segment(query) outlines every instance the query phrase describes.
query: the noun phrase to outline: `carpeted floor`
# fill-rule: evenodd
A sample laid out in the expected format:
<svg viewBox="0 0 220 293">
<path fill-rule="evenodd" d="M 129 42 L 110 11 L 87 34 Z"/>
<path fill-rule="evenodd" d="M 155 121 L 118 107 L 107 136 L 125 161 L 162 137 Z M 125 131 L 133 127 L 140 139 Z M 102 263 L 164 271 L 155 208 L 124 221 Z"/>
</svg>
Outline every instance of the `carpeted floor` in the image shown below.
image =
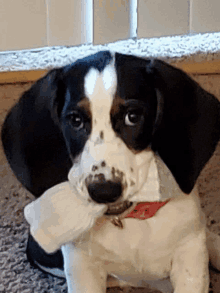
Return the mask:
<svg viewBox="0 0 220 293">
<path fill-rule="evenodd" d="M 13 175 L 6 161 L 1 146 L 0 148 L 0 240 L 0 293 L 40 293 L 67 292 L 66 284 L 65 280 L 59 279 L 43 273 L 38 270 L 31 267 L 26 258 L 25 252 L 28 229 L 28 224 L 24 221 L 23 209 L 33 198 L 20 184 Z M 199 179 L 199 189 L 201 197 L 202 205 L 207 216 L 207 223 L 211 230 L 220 234 L 220 144 L 214 155 L 203 171 Z M 1 107 L 0 118 L 0 124 L 2 123 L 7 110 L 14 102 L 23 90 L 28 88 L 31 84 L 24 84 L 22 85 L 10 85 L 0 86 L 0 103 Z M 220 293 L 220 273 L 210 269 L 211 282 L 210 283 L 210 293 Z M 131 288 L 125 292 L 139 293 L 150 293 L 145 289 L 133 289 Z M 119 292 L 124 292 L 126 291 L 119 288 L 108 289 L 108 293 Z"/>
</svg>

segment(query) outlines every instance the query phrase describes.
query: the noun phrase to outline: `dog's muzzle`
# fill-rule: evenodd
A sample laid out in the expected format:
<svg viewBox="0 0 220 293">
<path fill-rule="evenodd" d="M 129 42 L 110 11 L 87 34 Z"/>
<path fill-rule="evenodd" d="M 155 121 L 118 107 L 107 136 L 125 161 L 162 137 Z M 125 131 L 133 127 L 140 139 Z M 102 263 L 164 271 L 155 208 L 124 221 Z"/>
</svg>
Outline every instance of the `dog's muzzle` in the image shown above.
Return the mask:
<svg viewBox="0 0 220 293">
<path fill-rule="evenodd" d="M 85 181 L 86 185 L 89 195 L 95 202 L 100 203 L 112 203 L 118 200 L 122 195 L 123 190 L 123 186 L 121 180 L 116 178 L 111 180 L 106 180 L 105 176 L 102 174 L 98 174 L 94 176 L 88 176 Z"/>
</svg>

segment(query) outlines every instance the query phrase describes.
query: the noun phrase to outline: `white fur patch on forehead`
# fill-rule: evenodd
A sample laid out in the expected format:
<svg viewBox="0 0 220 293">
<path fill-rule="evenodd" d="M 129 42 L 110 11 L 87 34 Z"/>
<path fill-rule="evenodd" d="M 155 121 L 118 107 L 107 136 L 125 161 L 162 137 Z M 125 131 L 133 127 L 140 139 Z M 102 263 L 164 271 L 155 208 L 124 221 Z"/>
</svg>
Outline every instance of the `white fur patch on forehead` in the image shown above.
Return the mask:
<svg viewBox="0 0 220 293">
<path fill-rule="evenodd" d="M 111 90 L 112 94 L 116 89 L 117 79 L 115 68 L 112 63 L 104 69 L 102 78 L 103 80 L 104 86 L 106 90 L 107 91 Z"/>
<path fill-rule="evenodd" d="M 99 71 L 97 69 L 93 68 L 87 73 L 87 74 L 85 78 L 85 93 L 88 97 L 92 95 L 94 92 L 95 87 L 97 79 L 99 75 Z"/>
<path fill-rule="evenodd" d="M 105 141 L 111 141 L 115 135 L 111 127 L 110 114 L 111 109 L 113 100 L 117 85 L 117 76 L 116 71 L 114 65 L 114 60 L 110 64 L 106 66 L 102 72 L 99 72 L 96 68 L 91 68 L 88 73 L 85 77 L 85 93 L 90 102 L 90 106 L 92 115 L 92 132 L 89 140 L 96 142 L 100 140 L 101 136 L 105 138 Z"/>
<path fill-rule="evenodd" d="M 114 65 L 114 61 L 110 63 L 112 64 L 107 65 L 101 73 L 96 69 L 95 68 L 91 68 L 85 77 L 85 93 L 87 97 L 91 99 L 92 98 L 96 95 L 102 90 L 104 94 L 113 94 L 116 90 L 117 81 L 117 77 Z"/>
</svg>

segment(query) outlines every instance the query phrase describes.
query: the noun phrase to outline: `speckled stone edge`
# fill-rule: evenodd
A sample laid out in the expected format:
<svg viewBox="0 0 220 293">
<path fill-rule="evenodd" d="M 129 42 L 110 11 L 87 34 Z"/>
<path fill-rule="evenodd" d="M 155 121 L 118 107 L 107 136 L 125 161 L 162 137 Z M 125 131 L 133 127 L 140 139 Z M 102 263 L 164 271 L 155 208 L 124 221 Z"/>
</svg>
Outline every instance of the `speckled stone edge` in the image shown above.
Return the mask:
<svg viewBox="0 0 220 293">
<path fill-rule="evenodd" d="M 220 59 L 220 32 L 215 33 L 207 33 L 201 34 L 176 36 L 134 40 L 134 39 L 123 40 L 112 43 L 101 45 L 94 45 L 90 44 L 71 47 L 60 46 L 16 51 L 0 52 L 0 72 L 13 71 L 49 69 L 60 67 L 73 62 L 77 59 L 84 57 L 101 50 L 109 49 L 113 51 L 144 57 L 155 57 L 176 62 L 195 62 L 210 61 Z"/>
</svg>

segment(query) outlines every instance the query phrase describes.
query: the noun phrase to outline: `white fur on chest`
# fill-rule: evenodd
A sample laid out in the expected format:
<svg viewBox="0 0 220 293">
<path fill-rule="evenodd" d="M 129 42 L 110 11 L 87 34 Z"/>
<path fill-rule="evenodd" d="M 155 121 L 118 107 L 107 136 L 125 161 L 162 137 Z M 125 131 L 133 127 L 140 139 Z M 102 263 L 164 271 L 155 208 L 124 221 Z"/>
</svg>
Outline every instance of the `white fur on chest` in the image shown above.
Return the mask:
<svg viewBox="0 0 220 293">
<path fill-rule="evenodd" d="M 152 218 L 145 220 L 141 220 L 128 218 L 122 220 L 125 229 L 120 229 L 111 224 L 107 219 L 101 218 L 92 229 L 84 243 L 79 243 L 75 245 L 93 258 L 102 262 L 109 274 L 111 274 L 125 281 L 139 284 L 143 280 L 154 280 L 167 278 L 170 274 L 172 259 L 177 248 L 183 246 L 189 241 L 195 239 L 200 233 L 205 234 L 205 219 L 200 209 L 199 199 L 195 190 L 189 195 L 184 195 L 172 200 L 157 212 Z"/>
</svg>

